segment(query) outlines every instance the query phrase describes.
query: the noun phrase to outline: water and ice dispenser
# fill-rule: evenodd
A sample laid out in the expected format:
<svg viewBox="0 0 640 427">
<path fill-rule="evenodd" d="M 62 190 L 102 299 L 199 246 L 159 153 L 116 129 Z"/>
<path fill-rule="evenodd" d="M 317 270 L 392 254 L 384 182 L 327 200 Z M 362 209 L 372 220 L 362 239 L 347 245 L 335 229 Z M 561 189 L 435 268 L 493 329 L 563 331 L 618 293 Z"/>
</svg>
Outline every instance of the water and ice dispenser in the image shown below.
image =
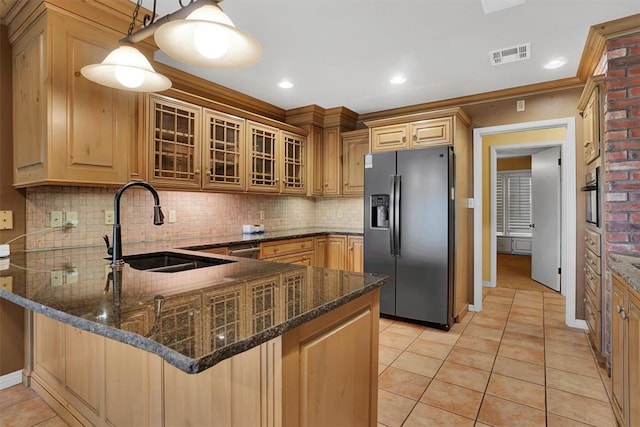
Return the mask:
<svg viewBox="0 0 640 427">
<path fill-rule="evenodd" d="M 371 209 L 371 216 L 370 214 L 371 221 L 370 228 L 389 228 L 389 194 L 378 194 L 376 195 L 371 195 L 371 201 L 370 205 Z"/>
</svg>

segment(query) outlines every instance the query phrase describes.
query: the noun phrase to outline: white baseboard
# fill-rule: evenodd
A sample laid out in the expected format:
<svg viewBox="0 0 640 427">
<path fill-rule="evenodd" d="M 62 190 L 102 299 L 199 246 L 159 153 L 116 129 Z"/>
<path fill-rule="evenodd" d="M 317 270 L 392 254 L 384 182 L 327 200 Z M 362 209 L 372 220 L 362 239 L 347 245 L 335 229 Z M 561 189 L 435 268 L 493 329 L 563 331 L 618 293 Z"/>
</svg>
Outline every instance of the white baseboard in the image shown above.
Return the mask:
<svg viewBox="0 0 640 427">
<path fill-rule="evenodd" d="M 489 281 L 483 281 L 482 284 L 483 287 L 495 288 L 496 286 L 496 284 Z"/>
<path fill-rule="evenodd" d="M 575 319 L 566 326 L 587 330 L 588 328 L 587 322 L 584 320 L 579 319 Z"/>
<path fill-rule="evenodd" d="M 0 376 L 0 390 L 2 390 L 13 386 L 22 383 L 22 371 L 20 370 L 11 373 Z"/>
</svg>

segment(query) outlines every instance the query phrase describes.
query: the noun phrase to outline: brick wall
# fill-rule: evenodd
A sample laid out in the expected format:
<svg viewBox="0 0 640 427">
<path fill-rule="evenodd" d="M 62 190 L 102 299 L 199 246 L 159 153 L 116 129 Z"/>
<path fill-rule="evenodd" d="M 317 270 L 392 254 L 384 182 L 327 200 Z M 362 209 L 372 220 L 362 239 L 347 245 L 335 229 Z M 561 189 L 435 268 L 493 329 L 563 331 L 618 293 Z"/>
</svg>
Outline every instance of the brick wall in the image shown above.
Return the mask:
<svg viewBox="0 0 640 427">
<path fill-rule="evenodd" d="M 605 207 L 606 249 L 610 252 L 637 255 L 640 251 L 640 32 L 607 40 L 606 48 L 607 58 L 604 111 L 605 115 L 604 131 Z"/>
</svg>

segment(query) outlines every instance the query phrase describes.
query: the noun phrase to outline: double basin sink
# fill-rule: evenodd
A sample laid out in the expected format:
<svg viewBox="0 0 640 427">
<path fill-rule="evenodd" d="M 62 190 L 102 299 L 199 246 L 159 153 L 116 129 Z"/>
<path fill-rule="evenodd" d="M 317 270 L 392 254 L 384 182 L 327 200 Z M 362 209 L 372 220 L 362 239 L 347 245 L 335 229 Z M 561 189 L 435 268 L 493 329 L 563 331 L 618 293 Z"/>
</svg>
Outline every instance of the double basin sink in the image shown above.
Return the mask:
<svg viewBox="0 0 640 427">
<path fill-rule="evenodd" d="M 178 253 L 174 252 L 165 251 L 152 253 L 123 256 L 123 260 L 133 269 L 151 272 L 160 272 L 169 273 L 227 264 L 237 262 L 231 260 Z"/>
</svg>

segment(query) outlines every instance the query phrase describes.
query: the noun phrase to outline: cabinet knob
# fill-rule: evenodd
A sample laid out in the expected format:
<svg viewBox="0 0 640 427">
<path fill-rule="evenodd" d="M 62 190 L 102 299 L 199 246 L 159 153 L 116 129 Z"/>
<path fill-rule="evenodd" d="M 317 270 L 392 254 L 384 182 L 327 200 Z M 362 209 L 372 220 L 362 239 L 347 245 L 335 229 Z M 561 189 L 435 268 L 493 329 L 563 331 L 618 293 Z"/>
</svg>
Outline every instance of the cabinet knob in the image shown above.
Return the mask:
<svg viewBox="0 0 640 427">
<path fill-rule="evenodd" d="M 621 313 L 622 311 L 622 307 L 619 305 L 617 305 L 615 309 L 617 313 Z"/>
<path fill-rule="evenodd" d="M 406 136 L 404 132 L 402 135 L 402 141 L 405 142 L 406 140 Z"/>
<path fill-rule="evenodd" d="M 585 148 L 589 146 L 590 144 L 590 142 L 584 142 L 584 146 Z"/>
<path fill-rule="evenodd" d="M 622 319 L 623 320 L 627 320 L 628 317 L 625 311 L 623 309 L 620 314 Z"/>
<path fill-rule="evenodd" d="M 194 172 L 194 174 L 198 175 L 199 173 L 200 175 L 200 170 L 198 169 L 197 168 Z"/>
</svg>

